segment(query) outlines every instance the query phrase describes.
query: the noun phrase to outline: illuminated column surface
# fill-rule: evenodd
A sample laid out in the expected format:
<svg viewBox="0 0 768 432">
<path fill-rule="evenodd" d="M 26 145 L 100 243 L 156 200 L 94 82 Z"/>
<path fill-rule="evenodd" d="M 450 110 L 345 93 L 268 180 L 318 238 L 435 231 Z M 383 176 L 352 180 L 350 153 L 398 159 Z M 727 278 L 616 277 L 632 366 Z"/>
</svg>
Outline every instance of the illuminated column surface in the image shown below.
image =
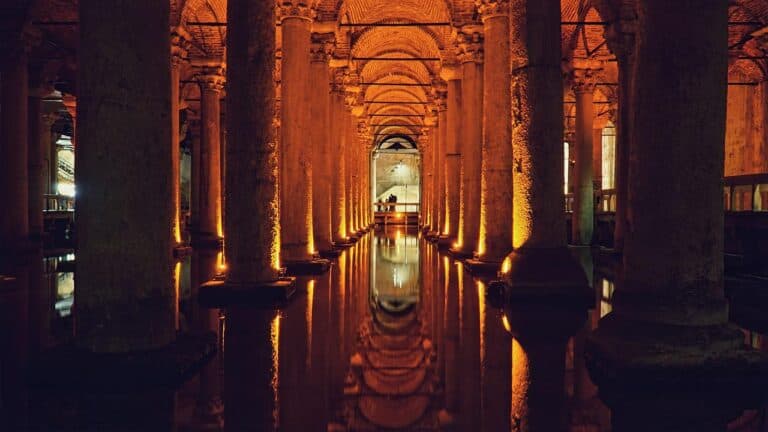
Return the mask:
<svg viewBox="0 0 768 432">
<path fill-rule="evenodd" d="M 593 103 L 597 71 L 584 62 L 574 60 L 572 65 L 571 78 L 576 101 L 576 124 L 574 152 L 574 194 L 572 220 L 572 244 L 582 246 L 590 245 L 592 241 L 594 226 L 593 137 L 594 114 Z"/>
<path fill-rule="evenodd" d="M 459 59 L 462 68 L 461 99 L 462 112 L 461 117 L 461 132 L 459 145 L 461 156 L 461 179 L 460 212 L 458 239 L 452 250 L 460 257 L 472 257 L 477 251 L 480 228 L 480 218 L 482 154 L 483 69 L 483 53 L 481 29 L 468 29 L 468 34 L 462 34 L 464 39 L 460 44 L 461 53 Z"/>
<path fill-rule="evenodd" d="M 432 171 L 434 167 L 433 158 L 433 149 L 434 145 L 433 138 L 433 131 L 428 128 L 424 128 L 418 142 L 421 158 L 422 173 L 421 178 L 421 191 L 422 189 L 421 202 L 422 221 L 423 228 L 429 229 L 433 223 L 431 219 L 431 207 L 432 191 L 431 191 L 434 175 Z"/>
<path fill-rule="evenodd" d="M 444 247 L 449 246 L 457 239 L 460 215 L 461 165 L 461 154 L 459 148 L 461 137 L 461 117 L 462 113 L 461 86 L 461 73 L 459 67 L 455 65 L 443 65 L 441 72 L 441 77 L 448 82 L 447 97 L 445 163 L 444 172 L 446 201 L 445 206 L 445 229 L 439 243 Z"/>
<path fill-rule="evenodd" d="M 200 142 L 199 169 L 195 170 L 199 178 L 198 205 L 198 224 L 195 228 L 195 244 L 219 246 L 223 235 L 221 175 L 221 116 L 220 101 L 225 79 L 223 68 L 212 66 L 204 69 L 200 77 L 201 97 Z"/>
<path fill-rule="evenodd" d="M 5 107 L 0 114 L 0 192 L 5 203 L 4 208 L 0 213 L 0 253 L 9 253 L 27 245 L 29 238 L 28 191 L 28 75 L 27 70 L 28 66 L 27 49 L 20 41 L 14 48 L 5 54 L 1 64 L 0 74 L 2 78 L 0 85 L 0 106 Z"/>
<path fill-rule="evenodd" d="M 171 32 L 170 45 L 171 49 L 170 76 L 169 86 L 170 90 L 170 100 L 171 106 L 169 118 L 171 135 L 168 142 L 171 147 L 171 178 L 173 211 L 172 218 L 172 232 L 173 246 L 177 248 L 183 247 L 181 214 L 180 167 L 180 126 L 179 121 L 180 79 L 182 62 L 186 61 L 188 56 L 187 47 L 191 38 L 182 28 L 178 27 Z"/>
<path fill-rule="evenodd" d="M 445 233 L 446 189 L 445 162 L 446 164 L 446 145 L 448 125 L 447 122 L 447 108 L 446 87 L 444 83 L 440 89 L 438 95 L 438 138 L 434 149 L 435 153 L 434 161 L 435 165 L 434 173 L 435 177 L 435 199 L 433 203 L 434 207 L 434 220 L 437 222 L 433 228 L 434 234 L 438 238 Z"/>
<path fill-rule="evenodd" d="M 331 217 L 332 233 L 334 245 L 341 246 L 347 244 L 346 203 L 346 160 L 345 156 L 346 138 L 346 130 L 344 126 L 346 117 L 343 87 L 340 82 L 343 78 L 343 70 L 339 69 L 334 73 L 335 77 L 331 95 L 331 128 L 332 140 L 338 147 L 332 158 L 332 200 L 331 204 L 332 210 Z"/>
<path fill-rule="evenodd" d="M 51 93 L 51 89 L 38 88 L 29 99 L 28 153 L 29 185 L 29 227 L 31 239 L 40 239 L 44 232 L 43 214 L 44 196 L 47 187 L 44 174 L 44 162 L 47 157 L 52 139 L 51 128 L 57 117 L 57 114 L 45 113 L 43 98 Z"/>
<path fill-rule="evenodd" d="M 313 169 L 312 196 L 313 226 L 315 246 L 321 254 L 329 254 L 333 249 L 332 222 L 332 198 L 333 158 L 336 153 L 332 147 L 332 134 L 333 126 L 331 122 L 329 72 L 328 65 L 328 52 L 331 47 L 328 41 L 322 39 L 318 36 L 314 38 L 311 48 L 310 81 L 309 89 L 310 93 L 310 145 L 313 149 Z"/>
<path fill-rule="evenodd" d="M 280 279 L 280 227 L 278 203 L 278 156 L 275 132 L 273 125 L 275 109 L 275 87 L 273 77 L 275 65 L 275 18 L 274 5 L 257 0 L 230 0 L 228 4 L 227 65 L 227 94 L 238 96 L 226 98 L 226 111 L 227 133 L 225 181 L 225 254 L 227 269 L 226 280 L 209 282 L 200 288 L 201 300 L 224 304 L 230 299 L 227 294 L 235 294 L 239 302 L 251 297 L 254 301 L 285 300 L 295 291 L 293 279 Z"/>
<path fill-rule="evenodd" d="M 170 62 L 169 3 L 145 0 L 108 4 L 99 0 L 82 0 L 79 4 L 80 30 L 92 37 L 82 38 L 78 53 L 78 137 L 76 149 L 77 177 L 77 227 L 78 239 L 75 301 L 77 305 L 75 331 L 77 343 L 85 349 L 103 354 L 155 349 L 170 344 L 176 337 L 175 314 L 176 295 L 172 281 L 172 226 L 173 214 L 171 159 L 171 121 Z M 125 34 L 138 35 L 126 39 Z M 130 89 L 130 97 L 126 97 L 126 89 Z"/>
<path fill-rule="evenodd" d="M 606 405 L 611 408 L 612 430 L 619 432 L 648 430 L 663 431 L 724 431 L 728 422 L 765 399 L 768 357 L 745 346 L 743 332 L 729 321 L 728 305 L 724 295 L 723 253 L 724 241 L 723 192 L 724 150 L 728 64 L 728 1 L 679 0 L 674 2 L 646 1 L 639 12 L 632 94 L 632 144 L 629 170 L 627 219 L 632 222 L 626 233 L 623 257 L 623 276 L 618 279 L 611 313 L 600 320 L 597 330 L 587 339 L 587 358 L 591 375 Z M 660 66 L 657 55 L 662 48 L 670 58 L 695 58 L 698 62 L 673 62 Z"/>
<path fill-rule="evenodd" d="M 482 157 L 480 233 L 478 249 L 478 259 L 484 262 L 495 263 L 492 267 L 494 275 L 504 258 L 512 251 L 512 164 L 510 80 L 509 67 L 509 4 L 508 0 L 494 1 L 484 0 L 478 8 L 482 18 L 484 34 L 484 61 L 483 122 Z"/>
<path fill-rule="evenodd" d="M 313 147 L 306 142 L 310 134 L 310 108 L 309 99 L 311 27 L 314 11 L 306 5 L 295 2 L 284 2 L 278 9 L 282 32 L 281 105 L 281 132 L 279 173 L 280 183 L 280 208 L 282 255 L 284 263 L 292 274 L 295 265 L 311 261 L 315 252 L 312 213 L 312 169 Z"/>
</svg>

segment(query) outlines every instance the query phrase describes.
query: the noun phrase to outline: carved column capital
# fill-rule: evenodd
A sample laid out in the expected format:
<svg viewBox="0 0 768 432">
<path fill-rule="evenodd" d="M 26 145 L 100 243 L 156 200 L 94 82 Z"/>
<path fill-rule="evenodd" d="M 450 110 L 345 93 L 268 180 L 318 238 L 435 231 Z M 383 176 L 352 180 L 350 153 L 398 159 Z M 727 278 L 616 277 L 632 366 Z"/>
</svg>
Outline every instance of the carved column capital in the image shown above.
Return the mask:
<svg viewBox="0 0 768 432">
<path fill-rule="evenodd" d="M 461 64 L 471 62 L 482 64 L 484 59 L 483 40 L 483 36 L 481 32 L 470 29 L 471 33 L 460 33 L 458 36 L 458 42 L 459 50 L 458 59 Z"/>
<path fill-rule="evenodd" d="M 482 21 L 484 22 L 489 19 L 496 18 L 508 18 L 509 14 L 509 0 L 476 0 L 475 2 L 477 9 Z"/>
<path fill-rule="evenodd" d="M 177 67 L 183 62 L 188 60 L 191 36 L 181 27 L 176 27 L 171 30 L 171 63 L 173 67 Z"/>
<path fill-rule="evenodd" d="M 570 82 L 575 93 L 593 93 L 599 77 L 599 74 L 602 70 L 602 63 L 596 61 L 575 59 L 565 65 L 568 81 Z"/>
<path fill-rule="evenodd" d="M 285 1 L 276 5 L 276 12 L 277 22 L 280 23 L 284 20 L 289 19 L 299 19 L 306 20 L 311 22 L 315 19 L 317 14 L 315 8 L 302 2 L 296 1 Z"/>
<path fill-rule="evenodd" d="M 198 79 L 202 90 L 214 91 L 219 92 L 223 90 L 226 81 L 224 68 L 220 66 L 210 66 L 202 68 L 202 69 Z"/>
<path fill-rule="evenodd" d="M 333 34 L 319 34 L 313 33 L 312 36 L 310 48 L 310 61 L 314 63 L 328 63 L 330 60 L 333 54 L 335 46 Z"/>
</svg>

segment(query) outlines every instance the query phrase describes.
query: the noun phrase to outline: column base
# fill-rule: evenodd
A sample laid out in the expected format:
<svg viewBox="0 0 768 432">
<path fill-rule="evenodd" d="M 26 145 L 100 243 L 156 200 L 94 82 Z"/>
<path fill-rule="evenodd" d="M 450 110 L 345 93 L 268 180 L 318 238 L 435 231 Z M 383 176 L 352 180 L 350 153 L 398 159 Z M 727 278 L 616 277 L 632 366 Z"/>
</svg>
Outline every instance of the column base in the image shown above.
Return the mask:
<svg viewBox="0 0 768 432">
<path fill-rule="evenodd" d="M 334 248 L 339 249 L 346 249 L 354 245 L 356 243 L 348 240 L 350 239 L 346 239 L 344 240 L 334 241 L 333 244 Z"/>
<path fill-rule="evenodd" d="M 191 255 L 193 252 L 193 248 L 188 244 L 184 243 L 180 243 L 173 247 L 173 254 L 174 258 L 182 258 Z"/>
<path fill-rule="evenodd" d="M 502 275 L 506 286 L 504 295 L 507 303 L 522 302 L 530 302 L 545 303 L 552 306 L 563 304 L 574 307 L 592 308 L 594 301 L 594 294 L 589 286 L 584 270 L 566 247 L 549 249 L 523 248 L 513 251 L 508 257 L 510 264 L 508 273 Z"/>
<path fill-rule="evenodd" d="M 217 341 L 214 332 L 195 335 L 187 334 L 179 335 L 175 341 L 164 347 L 156 350 L 114 354 L 104 354 L 94 353 L 71 344 L 56 347 L 43 353 L 31 363 L 28 372 L 28 378 L 31 385 L 38 388 L 69 390 L 100 390 L 109 391 L 131 389 L 153 388 L 159 386 L 176 388 L 198 371 L 216 352 Z"/>
<path fill-rule="evenodd" d="M 202 305 L 210 307 L 224 307 L 232 305 L 250 305 L 268 307 L 276 306 L 289 301 L 292 297 L 296 290 L 294 277 L 284 277 L 277 280 L 269 282 L 237 283 L 232 283 L 225 280 L 213 280 L 204 284 L 200 287 L 198 300 Z"/>
<path fill-rule="evenodd" d="M 313 259 L 306 260 L 284 261 L 283 264 L 288 274 L 292 276 L 315 275 L 319 275 L 323 274 L 329 270 L 331 265 L 329 260 L 320 258 L 315 258 Z"/>
<path fill-rule="evenodd" d="M 208 249 L 220 249 L 223 245 L 223 238 L 219 237 L 216 235 L 208 233 L 193 233 L 191 237 L 191 245 L 193 248 Z"/>
<path fill-rule="evenodd" d="M 323 258 L 330 259 L 334 259 L 339 257 L 343 251 L 343 249 L 337 248 L 328 248 L 330 249 L 320 250 L 319 255 Z"/>
<path fill-rule="evenodd" d="M 728 324 L 705 326 L 684 326 L 628 320 L 615 312 L 601 319 L 597 330 L 587 337 L 585 349 L 587 366 L 593 381 L 599 388 L 601 398 L 612 411 L 613 430 L 617 432 L 662 431 L 721 431 L 726 429 L 727 423 L 740 415 L 743 410 L 760 406 L 768 393 L 768 354 L 748 349 L 743 342 L 743 333 L 735 326 Z"/>
<path fill-rule="evenodd" d="M 502 261 L 484 261 L 480 259 L 474 258 L 472 259 L 468 259 L 464 262 L 465 266 L 468 270 L 473 276 L 496 276 L 501 268 Z"/>
<path fill-rule="evenodd" d="M 448 250 L 452 247 L 453 241 L 449 236 L 445 235 L 442 235 L 437 238 L 437 244 L 439 249 L 443 251 L 447 251 Z"/>
<path fill-rule="evenodd" d="M 454 259 L 463 260 L 461 261 L 465 260 L 470 259 L 474 257 L 474 252 L 464 250 L 460 248 L 453 248 L 453 247 L 448 250 L 448 252 Z"/>
</svg>

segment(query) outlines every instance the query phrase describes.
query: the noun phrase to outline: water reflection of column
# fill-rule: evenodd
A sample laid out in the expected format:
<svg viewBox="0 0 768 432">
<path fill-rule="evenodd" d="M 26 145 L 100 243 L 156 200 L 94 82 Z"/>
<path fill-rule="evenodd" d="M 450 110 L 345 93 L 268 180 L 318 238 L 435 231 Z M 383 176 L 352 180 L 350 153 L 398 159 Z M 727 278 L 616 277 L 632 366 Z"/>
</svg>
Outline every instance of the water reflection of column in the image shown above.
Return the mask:
<svg viewBox="0 0 768 432">
<path fill-rule="evenodd" d="M 338 264 L 334 269 L 330 288 L 331 294 L 329 332 L 333 341 L 329 358 L 329 404 L 332 411 L 340 407 L 342 402 L 344 374 L 347 366 L 344 344 L 345 340 L 345 316 L 346 310 L 345 306 L 347 267 L 347 257 L 350 252 L 344 252 L 338 259 Z"/>
<path fill-rule="evenodd" d="M 512 416 L 513 430 L 520 431 L 566 431 L 566 425 L 564 393 L 565 341 L 554 343 L 541 342 L 534 340 L 523 340 L 516 338 L 512 344 L 513 369 L 512 386 Z"/>
<path fill-rule="evenodd" d="M 331 371 L 333 363 L 331 347 L 337 345 L 333 333 L 333 317 L 331 308 L 333 300 L 332 286 L 337 276 L 335 269 L 315 278 L 316 282 L 313 295 L 314 303 L 311 307 L 311 317 L 308 317 L 309 333 L 311 337 L 310 352 L 310 362 L 307 366 L 309 379 L 309 388 L 308 393 L 317 399 L 315 416 L 317 425 L 327 425 L 330 419 L 329 415 L 331 411 L 331 388 L 338 384 L 331 380 L 332 376 Z M 318 430 L 325 429 L 318 426 Z"/>
<path fill-rule="evenodd" d="M 225 431 L 257 430 L 262 431 L 275 431 L 279 429 L 279 386 L 280 352 L 279 348 L 281 319 L 280 312 L 267 310 L 256 310 L 236 307 L 227 310 L 226 324 L 224 370 Z"/>
<path fill-rule="evenodd" d="M 479 328 L 480 322 L 477 287 L 474 280 L 464 269 L 463 265 L 458 267 L 459 285 L 460 292 L 459 296 L 460 304 L 461 328 L 459 349 L 461 369 L 462 371 L 460 384 L 461 394 L 460 425 L 462 425 L 461 430 L 471 430 L 480 424 L 479 414 L 481 405 L 480 382 L 480 337 Z"/>
<path fill-rule="evenodd" d="M 6 415 L 2 424 L 10 430 L 27 430 L 27 393 L 24 372 L 27 362 L 30 336 L 29 327 L 29 290 L 31 273 L 31 262 L 12 273 L 16 280 L 7 284 L 9 289 L 5 291 L 0 299 L 0 314 L 3 324 L 3 330 L 0 334 L 0 395 L 3 401 L 2 413 Z M 3 274 L 12 274 L 6 269 L 2 269 Z"/>
<path fill-rule="evenodd" d="M 462 270 L 458 267 L 447 257 L 443 257 L 443 268 L 445 275 L 444 289 L 445 293 L 444 319 L 445 327 L 444 339 L 445 375 L 444 381 L 445 405 L 444 409 L 440 414 L 440 424 L 451 427 L 455 422 L 455 416 L 459 408 L 459 366 L 458 361 L 459 325 L 458 272 Z"/>
<path fill-rule="evenodd" d="M 502 314 L 500 310 L 487 307 L 485 301 L 486 285 L 482 282 L 478 282 L 478 301 L 480 320 L 480 339 L 481 405 L 480 415 L 482 422 L 481 431 L 509 431 L 511 427 L 510 422 L 512 357 L 511 350 L 511 338 L 504 328 L 502 320 Z"/>
</svg>

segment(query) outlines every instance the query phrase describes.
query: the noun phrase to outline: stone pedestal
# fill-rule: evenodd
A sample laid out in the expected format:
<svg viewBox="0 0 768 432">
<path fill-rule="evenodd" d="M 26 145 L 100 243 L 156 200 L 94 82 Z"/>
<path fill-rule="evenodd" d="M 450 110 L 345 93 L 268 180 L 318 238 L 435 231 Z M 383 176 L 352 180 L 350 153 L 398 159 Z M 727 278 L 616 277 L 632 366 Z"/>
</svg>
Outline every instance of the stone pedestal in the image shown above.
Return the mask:
<svg viewBox="0 0 768 432">
<path fill-rule="evenodd" d="M 723 215 L 722 186 L 727 84 L 727 45 L 722 43 L 728 32 L 727 0 L 702 3 L 692 0 L 670 2 L 646 2 L 639 16 L 631 105 L 632 129 L 628 188 L 627 217 L 632 223 L 626 234 L 623 253 L 623 275 L 618 281 L 613 298 L 613 312 L 600 320 L 597 330 L 586 341 L 587 362 L 591 375 L 611 412 L 614 432 L 649 430 L 664 431 L 720 431 L 744 409 L 763 403 L 768 375 L 768 357 L 744 346 L 742 331 L 728 323 L 728 306 L 723 294 Z M 663 77 L 656 57 L 661 49 L 674 58 L 698 59 L 696 68 L 686 61 L 665 64 Z M 689 14 L 692 7 L 697 7 L 697 14 Z"/>
</svg>

